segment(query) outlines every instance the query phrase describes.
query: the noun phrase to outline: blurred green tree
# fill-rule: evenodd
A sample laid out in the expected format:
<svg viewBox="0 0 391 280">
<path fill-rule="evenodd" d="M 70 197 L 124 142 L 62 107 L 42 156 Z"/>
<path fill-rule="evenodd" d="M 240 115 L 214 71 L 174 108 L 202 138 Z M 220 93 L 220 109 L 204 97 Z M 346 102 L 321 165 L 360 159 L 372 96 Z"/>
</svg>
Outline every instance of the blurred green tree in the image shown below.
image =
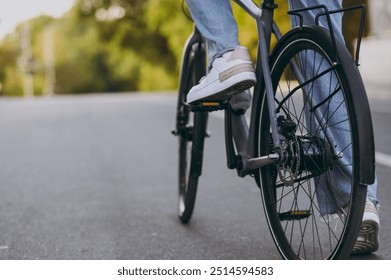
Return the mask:
<svg viewBox="0 0 391 280">
<path fill-rule="evenodd" d="M 0 46 L 0 95 L 20 95 L 22 92 L 22 80 L 19 74 L 19 70 L 17 66 L 18 59 L 20 55 L 19 46 L 16 46 L 13 41 L 8 40 L 3 42 Z"/>
<path fill-rule="evenodd" d="M 167 20 L 164 16 L 180 9 L 178 3 L 173 1 L 131 0 L 78 0 L 72 12 L 73 20 L 78 26 L 84 22 L 89 22 L 89 28 L 96 28 L 98 42 L 106 51 L 107 56 L 106 65 L 110 67 L 111 73 L 109 75 L 113 83 L 107 82 L 107 91 L 120 90 L 152 90 L 175 87 L 178 61 L 173 43 L 170 43 L 175 36 L 167 36 Z M 176 26 L 171 23 L 171 31 Z M 133 58 L 133 63 L 129 60 Z M 118 88 L 118 84 L 123 85 Z M 133 80 L 132 84 L 128 83 Z"/>
<path fill-rule="evenodd" d="M 144 91 L 173 89 L 177 87 L 180 62 L 184 43 L 193 29 L 193 23 L 183 14 L 182 0 L 77 0 L 71 10 L 63 17 L 58 19 L 42 16 L 30 21 L 31 29 L 32 57 L 36 63 L 34 78 L 35 94 L 42 94 L 45 85 L 44 44 L 44 34 L 46 29 L 51 26 L 55 29 L 54 38 L 55 51 L 56 93 L 112 92 L 117 91 Z M 0 42 L 0 90 L 7 95 L 19 95 L 23 93 L 22 74 L 20 66 L 21 49 L 20 45 L 22 24 L 13 35 L 8 36 Z M 239 25 L 239 39 L 242 44 L 248 46 L 254 58 L 258 42 L 255 21 L 234 4 L 234 13 Z M 352 51 L 357 34 L 358 13 L 350 12 L 344 15 L 344 32 L 348 46 Z M 287 1 L 277 1 L 280 7 L 276 12 L 276 21 L 278 21 L 283 33 L 289 30 L 289 23 Z M 345 6 L 367 4 L 368 0 L 343 0 Z"/>
</svg>

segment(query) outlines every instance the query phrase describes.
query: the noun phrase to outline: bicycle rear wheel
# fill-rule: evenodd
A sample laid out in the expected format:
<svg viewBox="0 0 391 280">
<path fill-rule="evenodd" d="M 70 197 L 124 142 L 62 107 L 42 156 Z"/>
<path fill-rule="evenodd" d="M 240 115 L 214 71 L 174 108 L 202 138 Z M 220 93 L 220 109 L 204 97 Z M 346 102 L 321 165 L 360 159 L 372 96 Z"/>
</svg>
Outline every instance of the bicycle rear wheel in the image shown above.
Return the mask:
<svg viewBox="0 0 391 280">
<path fill-rule="evenodd" d="M 205 61 L 205 52 L 202 42 L 197 41 L 197 33 L 191 38 L 197 42 L 190 41 L 189 46 L 185 53 L 182 66 L 181 81 L 179 92 L 177 108 L 176 133 L 179 139 L 179 159 L 178 182 L 178 215 L 182 223 L 188 223 L 192 216 L 195 203 L 199 178 L 201 174 L 203 157 L 204 141 L 206 134 L 208 112 L 192 112 L 186 102 L 186 96 L 189 91 L 205 74 L 206 68 Z"/>
<path fill-rule="evenodd" d="M 357 96 L 365 96 L 365 88 L 361 87 L 362 92 L 352 92 L 351 80 L 361 84 L 361 78 L 351 57 L 344 46 L 338 44 L 336 53 L 328 32 L 320 27 L 304 27 L 288 33 L 276 47 L 271 58 L 271 68 L 275 97 L 277 123 L 282 151 L 286 158 L 285 162 L 261 168 L 260 171 L 264 209 L 273 238 L 283 258 L 290 259 L 339 259 L 348 257 L 355 243 L 361 222 L 367 187 L 359 183 L 359 166 L 360 152 L 359 142 L 362 136 L 358 132 L 365 130 L 372 134 L 372 125 L 370 121 L 358 123 L 356 114 L 367 114 L 370 119 L 369 111 L 357 112 L 353 100 Z M 259 156 L 275 153 L 275 146 L 271 137 L 269 112 L 267 106 L 259 104 L 260 121 L 259 126 Z M 364 125 L 364 129 L 357 128 Z"/>
</svg>

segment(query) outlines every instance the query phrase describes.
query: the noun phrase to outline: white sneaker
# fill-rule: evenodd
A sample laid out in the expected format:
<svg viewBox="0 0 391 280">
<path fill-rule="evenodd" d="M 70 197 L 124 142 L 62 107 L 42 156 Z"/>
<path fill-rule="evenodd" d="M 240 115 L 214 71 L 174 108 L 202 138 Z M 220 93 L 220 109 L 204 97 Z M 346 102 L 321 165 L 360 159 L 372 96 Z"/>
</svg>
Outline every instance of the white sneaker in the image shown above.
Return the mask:
<svg viewBox="0 0 391 280">
<path fill-rule="evenodd" d="M 366 202 L 362 222 L 357 240 L 354 246 L 352 254 L 359 254 L 370 253 L 378 250 L 379 246 L 379 231 L 380 227 L 379 212 L 378 206 L 374 204 L 371 200 L 367 199 Z"/>
<path fill-rule="evenodd" d="M 230 95 L 241 92 L 253 86 L 256 82 L 256 78 L 253 65 L 249 54 L 247 48 L 239 46 L 234 51 L 226 52 L 223 56 L 218 58 L 213 62 L 211 70 L 206 76 L 201 79 L 201 81 L 190 90 L 187 96 L 187 102 L 190 103 L 203 100 L 212 101 L 219 101 L 227 99 Z"/>
</svg>

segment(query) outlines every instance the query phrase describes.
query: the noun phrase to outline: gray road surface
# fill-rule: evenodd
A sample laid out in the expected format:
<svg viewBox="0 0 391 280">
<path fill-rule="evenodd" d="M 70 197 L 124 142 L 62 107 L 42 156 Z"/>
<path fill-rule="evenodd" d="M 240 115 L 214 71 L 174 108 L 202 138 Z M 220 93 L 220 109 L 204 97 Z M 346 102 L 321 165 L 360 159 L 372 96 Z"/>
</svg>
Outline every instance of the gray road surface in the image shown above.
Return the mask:
<svg viewBox="0 0 391 280">
<path fill-rule="evenodd" d="M 181 225 L 176 216 L 176 191 L 177 141 L 170 133 L 174 126 L 175 96 L 171 94 L 150 95 L 146 94 L 113 94 L 76 97 L 64 96 L 31 100 L 9 99 L 0 99 L 0 259 L 223 259 L 280 259 L 267 227 L 258 190 L 251 178 L 239 179 L 235 172 L 226 168 L 223 140 L 223 123 L 218 114 L 212 114 L 209 125 L 213 135 L 206 143 L 204 173 L 201 179 L 193 221 L 187 226 Z M 391 202 L 391 147 L 391 102 L 383 97 L 373 96 L 371 100 L 375 125 L 377 149 L 383 160 L 378 166 L 379 193 L 382 203 L 381 250 L 360 259 L 391 259 L 391 223 L 390 218 Z"/>
</svg>

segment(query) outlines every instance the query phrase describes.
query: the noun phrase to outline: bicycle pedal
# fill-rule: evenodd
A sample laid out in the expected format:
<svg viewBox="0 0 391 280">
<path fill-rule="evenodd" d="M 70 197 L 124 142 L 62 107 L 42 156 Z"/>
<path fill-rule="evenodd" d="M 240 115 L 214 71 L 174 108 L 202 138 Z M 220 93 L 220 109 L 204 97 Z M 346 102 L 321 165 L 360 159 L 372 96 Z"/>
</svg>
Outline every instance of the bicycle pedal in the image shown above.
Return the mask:
<svg viewBox="0 0 391 280">
<path fill-rule="evenodd" d="M 290 211 L 282 213 L 279 213 L 279 217 L 281 221 L 292 220 L 299 220 L 307 218 L 310 216 L 311 216 L 311 212 L 308 210 L 293 210 L 295 211 Z"/>
<path fill-rule="evenodd" d="M 191 104 L 188 104 L 192 112 L 202 111 L 206 111 L 210 112 L 219 110 L 223 110 L 227 108 L 228 102 L 226 101 L 202 101 L 204 102 L 199 102 Z"/>
</svg>

